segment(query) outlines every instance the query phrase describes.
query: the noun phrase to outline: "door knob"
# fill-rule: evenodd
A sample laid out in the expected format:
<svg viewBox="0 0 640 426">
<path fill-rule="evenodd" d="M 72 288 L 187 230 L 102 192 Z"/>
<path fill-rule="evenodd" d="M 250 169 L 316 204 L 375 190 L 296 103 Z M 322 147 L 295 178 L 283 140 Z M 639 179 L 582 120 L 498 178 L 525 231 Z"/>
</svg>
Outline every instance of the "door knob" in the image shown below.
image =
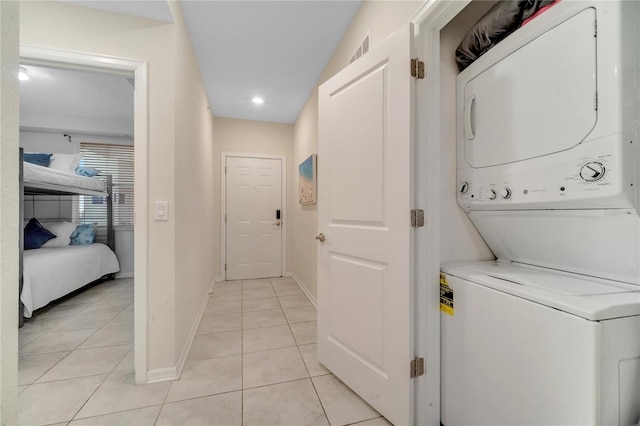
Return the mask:
<svg viewBox="0 0 640 426">
<path fill-rule="evenodd" d="M 321 241 L 319 242 L 324 242 L 326 241 L 326 237 L 325 237 L 324 233 L 321 233 L 315 237 L 315 239 Z"/>
</svg>

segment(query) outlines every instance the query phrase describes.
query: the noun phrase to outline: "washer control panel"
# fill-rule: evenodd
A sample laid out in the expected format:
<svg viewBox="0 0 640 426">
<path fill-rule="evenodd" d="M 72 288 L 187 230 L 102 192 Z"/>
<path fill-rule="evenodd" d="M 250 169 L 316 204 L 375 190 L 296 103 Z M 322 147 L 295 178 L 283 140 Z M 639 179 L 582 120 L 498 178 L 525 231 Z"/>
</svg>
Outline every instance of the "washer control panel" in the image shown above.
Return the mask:
<svg viewBox="0 0 640 426">
<path fill-rule="evenodd" d="M 606 168 L 601 162 L 595 161 L 584 164 L 580 170 L 580 177 L 584 180 L 588 182 L 593 182 L 597 181 L 601 179 L 605 176 Z"/>
<path fill-rule="evenodd" d="M 464 167 L 458 169 L 457 202 L 466 210 L 546 209 L 571 208 L 634 208 L 636 203 L 635 170 L 636 147 L 632 141 L 615 134 L 612 138 L 594 143 L 580 145 L 570 150 L 524 161 L 481 168 Z"/>
</svg>

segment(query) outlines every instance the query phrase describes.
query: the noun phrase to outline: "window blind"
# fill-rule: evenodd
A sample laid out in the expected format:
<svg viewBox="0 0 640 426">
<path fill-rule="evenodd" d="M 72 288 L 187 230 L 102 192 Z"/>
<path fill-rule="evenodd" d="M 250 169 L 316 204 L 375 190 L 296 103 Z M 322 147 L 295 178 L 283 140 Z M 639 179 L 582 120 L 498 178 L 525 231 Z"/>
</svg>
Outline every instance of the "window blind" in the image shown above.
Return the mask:
<svg viewBox="0 0 640 426">
<path fill-rule="evenodd" d="M 81 166 L 94 168 L 100 171 L 99 175 L 106 180 L 106 175 L 112 175 L 113 183 L 113 210 L 114 226 L 134 225 L 134 147 L 130 145 L 115 145 L 100 143 L 80 142 L 80 151 L 83 155 Z M 107 226 L 107 202 L 106 197 L 82 196 L 79 199 L 78 221 L 82 223 L 96 223 L 100 226 Z"/>
</svg>

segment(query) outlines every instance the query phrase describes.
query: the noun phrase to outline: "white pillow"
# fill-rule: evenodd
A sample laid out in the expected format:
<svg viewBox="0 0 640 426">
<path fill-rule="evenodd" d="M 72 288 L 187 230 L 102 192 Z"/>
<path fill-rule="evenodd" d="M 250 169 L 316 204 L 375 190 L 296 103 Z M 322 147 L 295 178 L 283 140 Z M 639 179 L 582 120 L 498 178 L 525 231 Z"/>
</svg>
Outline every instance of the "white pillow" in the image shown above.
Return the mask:
<svg viewBox="0 0 640 426">
<path fill-rule="evenodd" d="M 54 153 L 51 157 L 51 161 L 49 167 L 50 168 L 58 170 L 75 175 L 75 170 L 79 165 L 83 155 L 81 153 L 75 154 L 64 154 Z"/>
<path fill-rule="evenodd" d="M 43 225 L 47 230 L 57 236 L 41 246 L 45 248 L 66 246 L 70 244 L 70 239 L 71 235 L 76 228 L 77 224 L 69 222 L 54 222 L 50 223 L 43 223 Z"/>
</svg>

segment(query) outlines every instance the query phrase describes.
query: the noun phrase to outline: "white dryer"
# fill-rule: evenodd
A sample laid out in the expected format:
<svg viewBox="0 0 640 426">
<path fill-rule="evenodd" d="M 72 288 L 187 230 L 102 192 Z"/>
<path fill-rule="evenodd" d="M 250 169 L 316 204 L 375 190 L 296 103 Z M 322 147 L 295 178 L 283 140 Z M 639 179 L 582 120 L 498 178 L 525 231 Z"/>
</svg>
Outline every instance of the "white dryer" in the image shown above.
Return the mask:
<svg viewBox="0 0 640 426">
<path fill-rule="evenodd" d="M 457 158 L 458 202 L 499 260 L 495 262 L 444 264 L 441 292 L 442 320 L 441 418 L 444 426 L 485 424 L 628 425 L 640 422 L 640 154 L 638 149 L 640 129 L 640 1 L 571 1 L 563 0 L 552 7 L 490 49 L 457 76 Z"/>
</svg>

